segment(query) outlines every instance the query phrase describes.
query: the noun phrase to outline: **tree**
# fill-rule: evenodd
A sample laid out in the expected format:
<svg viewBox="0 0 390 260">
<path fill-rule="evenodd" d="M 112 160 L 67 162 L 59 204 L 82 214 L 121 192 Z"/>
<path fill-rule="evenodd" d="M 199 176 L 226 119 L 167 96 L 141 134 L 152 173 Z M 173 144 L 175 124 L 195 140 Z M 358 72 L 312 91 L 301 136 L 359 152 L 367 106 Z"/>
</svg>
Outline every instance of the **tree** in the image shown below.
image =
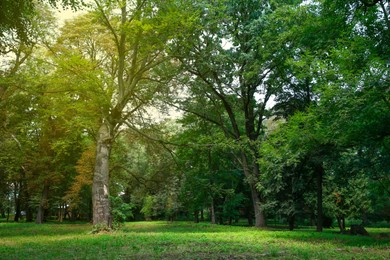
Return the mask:
<svg viewBox="0 0 390 260">
<path fill-rule="evenodd" d="M 175 51 L 186 73 L 182 83 L 188 87 L 186 91 L 189 95 L 181 105 L 183 110 L 197 115 L 212 124 L 217 125 L 231 143 L 241 144 L 241 148 L 236 155 L 245 174 L 245 178 L 249 185 L 255 214 L 255 226 L 260 227 L 266 226 L 261 196 L 255 187 L 260 174 L 257 162 L 258 156 L 257 147 L 261 142 L 264 130 L 263 121 L 267 113 L 267 104 L 271 96 L 275 92 L 277 85 L 275 80 L 278 76 L 278 66 L 283 59 L 283 55 L 278 55 L 280 50 L 273 45 L 276 34 L 270 35 L 267 29 L 270 16 L 277 7 L 268 1 L 199 1 L 198 6 L 200 12 L 199 21 L 200 27 L 193 34 L 187 43 L 179 45 Z M 204 111 L 205 104 L 216 113 Z M 201 98 L 208 101 L 201 101 Z"/>
<path fill-rule="evenodd" d="M 167 69 L 169 58 L 166 51 L 166 46 L 175 34 L 182 34 L 186 24 L 183 13 L 179 13 L 179 7 L 174 2 L 124 1 L 115 2 L 95 1 L 95 11 L 82 18 L 85 22 L 75 21 L 82 37 L 78 38 L 65 36 L 71 33 L 69 27 L 59 42 L 61 56 L 65 62 L 61 65 L 64 70 L 73 71 L 72 77 L 83 83 L 92 99 L 93 92 L 98 92 L 102 102 L 92 102 L 97 109 L 97 113 L 92 111 L 98 127 L 95 135 L 96 141 L 96 158 L 92 188 L 93 192 L 93 224 L 111 225 L 109 193 L 109 162 L 112 146 L 123 125 L 130 124 L 137 125 L 137 118 L 140 123 L 143 119 L 141 111 L 152 99 L 155 94 L 164 90 L 171 77 L 171 73 Z M 94 80 L 86 82 L 80 73 L 79 65 L 83 67 L 83 73 L 87 78 L 92 76 Z"/>
<path fill-rule="evenodd" d="M 82 5 L 82 1 L 76 0 L 60 0 L 62 1 L 52 0 L 41 0 L 37 1 L 27 0 L 16 0 L 12 1 L 8 0 L 3 0 L 0 4 L 0 39 L 4 40 L 8 38 L 9 36 L 14 34 L 14 39 L 27 43 L 32 40 L 31 37 L 31 32 L 29 29 L 31 25 L 35 23 L 36 16 L 39 12 L 40 6 L 45 3 L 49 3 L 53 7 L 57 7 L 59 1 L 61 3 L 62 7 L 65 8 L 71 7 L 74 11 Z"/>
<path fill-rule="evenodd" d="M 32 219 L 30 200 L 31 196 L 28 191 L 28 178 L 29 170 L 27 166 L 27 158 L 35 148 L 34 139 L 34 134 L 38 131 L 36 127 L 40 123 L 37 108 L 39 105 L 41 93 L 36 78 L 40 77 L 42 71 L 38 68 L 36 59 L 33 54 L 43 42 L 50 40 L 51 35 L 49 31 L 52 27 L 53 18 L 45 6 L 38 5 L 34 14 L 34 22 L 29 23 L 24 29 L 28 31 L 29 41 L 25 41 L 17 38 L 13 32 L 9 32 L 2 38 L 1 47 L 2 62 L 0 84 L 0 91 L 1 95 L 0 104 L 2 108 L 2 113 L 1 136 L 7 145 L 11 145 L 14 149 L 4 151 L 5 158 L 13 158 L 6 163 L 7 167 L 13 166 L 6 171 L 11 175 L 9 180 L 13 182 L 12 186 L 14 191 L 15 207 L 15 221 L 19 220 L 21 210 L 24 208 L 27 214 L 27 221 Z"/>
</svg>

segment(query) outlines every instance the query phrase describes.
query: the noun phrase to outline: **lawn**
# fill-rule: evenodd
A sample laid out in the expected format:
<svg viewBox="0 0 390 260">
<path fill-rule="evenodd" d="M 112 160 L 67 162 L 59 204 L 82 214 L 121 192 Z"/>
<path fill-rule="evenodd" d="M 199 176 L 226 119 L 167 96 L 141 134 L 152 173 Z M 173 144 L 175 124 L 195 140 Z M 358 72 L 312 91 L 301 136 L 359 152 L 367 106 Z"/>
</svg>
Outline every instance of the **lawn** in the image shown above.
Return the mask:
<svg viewBox="0 0 390 260">
<path fill-rule="evenodd" d="M 0 259 L 178 259 L 255 259 L 273 257 L 289 259 L 390 259 L 390 229 L 368 229 L 370 237 L 353 236 L 336 234 L 336 230 L 327 230 L 322 233 L 317 233 L 311 229 L 300 229 L 292 231 L 268 229 L 264 230 L 248 227 L 211 225 L 203 223 L 195 224 L 188 222 L 135 222 L 127 223 L 121 230 L 110 233 L 91 234 L 91 224 L 62 224 L 54 223 L 39 225 L 27 223 L 0 223 Z"/>
</svg>

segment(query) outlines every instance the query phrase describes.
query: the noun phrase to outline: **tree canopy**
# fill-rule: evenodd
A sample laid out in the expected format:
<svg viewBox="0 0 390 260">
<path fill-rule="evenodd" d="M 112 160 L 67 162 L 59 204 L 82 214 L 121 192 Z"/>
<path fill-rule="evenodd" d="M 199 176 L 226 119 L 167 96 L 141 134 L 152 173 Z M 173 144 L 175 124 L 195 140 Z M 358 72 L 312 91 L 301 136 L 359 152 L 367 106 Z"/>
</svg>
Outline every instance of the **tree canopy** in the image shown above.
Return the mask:
<svg viewBox="0 0 390 260">
<path fill-rule="evenodd" d="M 299 224 L 316 225 L 317 231 L 330 227 L 334 219 L 342 232 L 346 232 L 346 221 L 359 219 L 363 225 L 390 219 L 390 177 L 389 123 L 390 3 L 386 0 L 265 1 L 255 0 L 143 1 L 59 1 L 2 1 L 0 8 L 0 144 L 0 212 L 2 216 L 13 214 L 14 220 L 19 222 L 26 214 L 26 220 L 41 223 L 52 217 L 90 220 L 98 228 L 112 228 L 116 222 L 140 219 L 192 219 L 197 222 L 207 219 L 215 224 L 231 224 L 245 217 L 249 225 L 264 227 L 277 220 L 293 229 Z M 55 19 L 50 10 L 59 7 L 75 9 L 86 8 L 84 13 L 66 21 L 61 28 L 54 28 Z"/>
</svg>

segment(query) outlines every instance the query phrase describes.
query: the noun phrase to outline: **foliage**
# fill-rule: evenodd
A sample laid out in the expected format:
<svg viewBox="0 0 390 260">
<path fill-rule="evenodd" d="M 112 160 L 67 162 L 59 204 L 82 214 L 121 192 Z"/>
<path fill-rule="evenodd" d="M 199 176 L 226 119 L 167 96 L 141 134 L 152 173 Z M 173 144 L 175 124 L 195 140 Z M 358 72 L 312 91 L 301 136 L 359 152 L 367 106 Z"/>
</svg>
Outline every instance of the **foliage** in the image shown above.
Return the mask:
<svg viewBox="0 0 390 260">
<path fill-rule="evenodd" d="M 119 197 L 110 197 L 111 203 L 111 210 L 113 219 L 115 222 L 122 223 L 126 221 L 129 218 L 133 216 L 132 211 L 133 205 L 123 202 L 122 198 L 118 196 Z"/>
<path fill-rule="evenodd" d="M 80 205 L 82 199 L 81 192 L 84 187 L 91 187 L 95 155 L 96 146 L 90 145 L 81 155 L 80 159 L 77 161 L 77 165 L 75 166 L 77 174 L 74 179 L 69 189 L 64 197 L 64 201 L 66 201 L 69 205 L 70 209 L 78 208 Z"/>
<path fill-rule="evenodd" d="M 388 1 L 325 0 L 321 1 L 200 0 L 196 1 L 93 1 L 88 12 L 66 22 L 57 32 L 53 27 L 54 19 L 45 3 L 55 7 L 58 3 L 76 10 L 84 1 L 63 0 L 13 1 L 1 1 L 0 16 L 0 174 L 0 214 L 16 211 L 15 222 L 20 219 L 22 211 L 26 211 L 26 220 L 31 221 L 35 211 L 41 222 L 48 213 L 75 218 L 90 218 L 91 199 L 110 209 L 109 193 L 117 195 L 112 200 L 112 214 L 117 221 L 145 218 L 172 219 L 182 214 L 198 216 L 200 211 L 223 224 L 245 216 L 250 224 L 254 215 L 257 226 L 265 226 L 267 217 L 287 217 L 292 228 L 295 218 L 312 219 L 317 214 L 319 224 L 323 205 L 325 213 L 344 223 L 344 218 L 361 218 L 364 223 L 389 219 L 390 170 L 389 129 L 389 56 L 390 26 Z M 170 106 L 183 110 L 182 119 L 164 120 L 152 112 L 157 108 L 160 113 L 169 113 Z"/>
</svg>

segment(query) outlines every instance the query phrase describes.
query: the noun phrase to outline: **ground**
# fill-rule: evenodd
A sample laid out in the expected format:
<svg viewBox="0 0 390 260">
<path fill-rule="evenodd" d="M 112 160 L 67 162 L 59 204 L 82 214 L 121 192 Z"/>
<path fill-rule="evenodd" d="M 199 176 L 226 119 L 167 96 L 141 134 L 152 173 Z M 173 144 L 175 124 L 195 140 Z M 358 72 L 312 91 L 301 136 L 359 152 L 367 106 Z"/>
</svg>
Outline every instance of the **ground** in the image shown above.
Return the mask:
<svg viewBox="0 0 390 260">
<path fill-rule="evenodd" d="M 29 223 L 0 223 L 0 259 L 178 259 L 257 259 L 273 257 L 287 259 L 390 259 L 390 229 L 369 228 L 370 237 L 342 235 L 333 229 L 326 230 L 322 233 L 317 233 L 314 229 L 304 228 L 292 231 L 273 229 L 260 230 L 252 227 L 222 226 L 203 223 L 177 222 L 171 223 L 163 222 L 138 222 L 126 223 L 120 230 L 109 233 L 91 234 L 92 226 L 88 224 L 64 224 L 52 223 L 40 225 Z"/>
</svg>

